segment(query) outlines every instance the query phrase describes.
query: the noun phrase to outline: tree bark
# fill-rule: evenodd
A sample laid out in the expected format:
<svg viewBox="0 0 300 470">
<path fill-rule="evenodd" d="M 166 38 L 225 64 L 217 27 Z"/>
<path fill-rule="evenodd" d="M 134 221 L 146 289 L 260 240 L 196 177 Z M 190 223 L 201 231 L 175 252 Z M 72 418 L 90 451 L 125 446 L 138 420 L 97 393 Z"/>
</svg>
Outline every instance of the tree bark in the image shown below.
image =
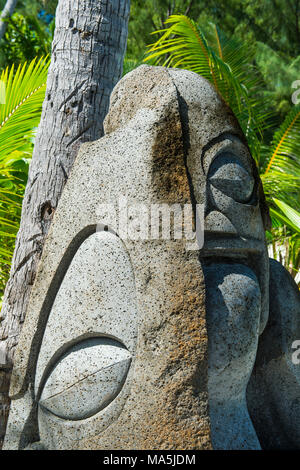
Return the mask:
<svg viewBox="0 0 300 470">
<path fill-rule="evenodd" d="M 6 28 L 7 26 L 5 21 L 2 20 L 4 20 L 11 17 L 14 12 L 17 2 L 17 0 L 7 0 L 7 1 L 1 14 L 0 19 L 0 40 L 2 39 L 6 31 Z"/>
<path fill-rule="evenodd" d="M 0 401 L 0 422 L 4 420 L 8 405 L 7 386 L 13 362 L 14 352 L 25 316 L 31 288 L 35 278 L 38 263 L 48 231 L 62 191 L 81 143 L 98 139 L 103 135 L 103 121 L 108 109 L 111 91 L 121 77 L 127 37 L 130 0 L 59 0 L 56 15 L 56 26 L 52 50 L 52 58 L 48 78 L 46 95 L 43 107 L 41 122 L 38 130 L 23 203 L 21 223 L 16 244 L 9 281 L 6 287 L 0 319 Z"/>
</svg>

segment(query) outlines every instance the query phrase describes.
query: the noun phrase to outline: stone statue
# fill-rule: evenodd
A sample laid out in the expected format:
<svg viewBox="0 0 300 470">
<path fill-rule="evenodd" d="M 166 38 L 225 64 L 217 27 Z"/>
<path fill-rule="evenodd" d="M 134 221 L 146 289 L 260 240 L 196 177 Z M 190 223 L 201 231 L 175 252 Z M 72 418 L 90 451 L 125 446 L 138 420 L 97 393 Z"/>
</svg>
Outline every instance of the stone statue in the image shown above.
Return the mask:
<svg viewBox="0 0 300 470">
<path fill-rule="evenodd" d="M 300 338 L 300 300 L 297 286 L 282 266 L 268 258 L 265 235 L 269 217 L 260 179 L 243 134 L 233 114 L 210 84 L 190 71 L 142 66 L 123 78 L 115 88 L 105 125 L 106 135 L 99 141 L 82 146 L 56 212 L 41 260 L 16 356 L 10 392 L 12 402 L 5 443 L 5 449 L 232 449 L 296 448 L 300 441 L 300 367 L 292 362 L 292 343 Z M 168 207 L 179 224 L 170 236 L 153 235 L 153 216 L 147 212 L 151 206 L 162 212 Z M 180 236 L 188 218 L 183 208 L 191 207 L 195 249 L 189 237 Z"/>
</svg>

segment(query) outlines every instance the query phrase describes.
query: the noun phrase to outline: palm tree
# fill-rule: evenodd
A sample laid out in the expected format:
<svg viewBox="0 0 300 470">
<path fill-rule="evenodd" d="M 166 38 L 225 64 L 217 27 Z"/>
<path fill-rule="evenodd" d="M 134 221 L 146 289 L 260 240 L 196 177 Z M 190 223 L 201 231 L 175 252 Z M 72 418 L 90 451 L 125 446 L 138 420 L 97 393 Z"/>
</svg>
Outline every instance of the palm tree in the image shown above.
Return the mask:
<svg viewBox="0 0 300 470">
<path fill-rule="evenodd" d="M 300 223 L 300 147 L 299 133 L 300 129 L 300 105 L 293 107 L 269 144 L 264 141 L 265 131 L 271 127 L 271 114 L 267 111 L 268 107 L 261 94 L 263 83 L 253 64 L 255 50 L 233 38 L 227 39 L 215 24 L 210 24 L 205 30 L 185 15 L 172 15 L 166 21 L 168 28 L 153 33 L 160 35 L 159 39 L 149 47 L 146 61 L 166 66 L 188 69 L 201 75 L 212 83 L 235 114 L 246 136 L 251 152 L 257 163 L 270 209 L 274 228 L 267 236 L 274 249 L 283 243 L 288 246 L 285 263 L 295 277 L 299 269 Z"/>
</svg>

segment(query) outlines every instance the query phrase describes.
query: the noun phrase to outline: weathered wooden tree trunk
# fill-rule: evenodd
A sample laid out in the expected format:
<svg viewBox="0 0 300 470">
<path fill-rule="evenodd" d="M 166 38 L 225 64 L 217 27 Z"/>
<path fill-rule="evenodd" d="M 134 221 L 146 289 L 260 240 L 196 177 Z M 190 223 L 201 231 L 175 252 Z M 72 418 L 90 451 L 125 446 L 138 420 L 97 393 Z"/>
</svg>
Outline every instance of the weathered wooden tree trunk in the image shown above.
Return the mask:
<svg viewBox="0 0 300 470">
<path fill-rule="evenodd" d="M 1 317 L 0 344 L 0 399 L 0 441 L 3 436 L 8 406 L 7 393 L 14 352 L 25 315 L 31 287 L 34 281 L 38 262 L 42 251 L 44 242 L 62 191 L 81 143 L 98 139 L 103 135 L 103 120 L 108 110 L 110 93 L 121 76 L 127 36 L 130 0 L 60 0 L 56 11 L 56 27 L 52 50 L 52 57 L 41 121 L 38 131 L 23 204 L 21 224 L 17 239 L 12 265 L 10 279 L 6 287 Z"/>
<path fill-rule="evenodd" d="M 17 2 L 17 0 L 7 0 L 7 1 L 1 14 L 0 19 L 0 40 L 2 39 L 5 33 L 6 29 L 6 22 L 2 20 L 4 20 L 11 17 L 14 12 Z"/>
</svg>

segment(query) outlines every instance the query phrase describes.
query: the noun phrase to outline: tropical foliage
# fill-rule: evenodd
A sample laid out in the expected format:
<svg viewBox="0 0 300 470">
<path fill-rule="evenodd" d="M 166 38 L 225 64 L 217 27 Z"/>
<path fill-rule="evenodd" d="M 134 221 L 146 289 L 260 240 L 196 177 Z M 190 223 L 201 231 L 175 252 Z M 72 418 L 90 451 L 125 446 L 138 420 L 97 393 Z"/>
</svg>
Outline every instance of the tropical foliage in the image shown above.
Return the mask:
<svg viewBox="0 0 300 470">
<path fill-rule="evenodd" d="M 1 45 L 0 58 L 1 63 L 5 63 L 8 67 L 10 65 L 23 63 L 27 61 L 33 60 L 36 56 L 41 55 L 45 56 L 49 54 L 51 50 L 52 36 L 52 25 L 50 30 L 40 21 L 34 15 L 26 16 L 26 17 L 19 13 L 15 13 L 8 21 L 7 28 L 4 38 Z"/>
<path fill-rule="evenodd" d="M 28 164 L 32 153 L 34 133 L 40 119 L 42 104 L 44 99 L 49 59 L 39 59 L 19 67 L 15 70 L 13 66 L 4 70 L 0 76 L 1 89 L 0 100 L 0 293 L 4 286 L 9 274 L 9 269 L 14 247 L 14 243 L 20 220 L 22 198 L 27 180 Z"/>
<path fill-rule="evenodd" d="M 7 24 L 6 32 L 2 40 L 0 40 L 0 69 L 9 66 L 23 64 L 32 60 L 36 57 L 47 56 L 51 51 L 51 47 L 54 29 L 54 18 L 53 14 L 49 12 L 48 6 L 51 6 L 51 1 L 44 2 L 36 0 L 19 0 L 14 15 L 6 20 Z M 0 0 L 0 12 L 5 2 Z M 45 2 L 47 6 L 47 10 L 44 4 Z"/>
<path fill-rule="evenodd" d="M 155 32 L 161 36 L 150 48 L 146 60 L 166 66 L 188 69 L 197 73 L 208 79 L 215 87 L 233 110 L 247 138 L 252 154 L 256 161 L 260 172 L 268 202 L 271 208 L 274 228 L 269 237 L 269 241 L 275 240 L 288 245 L 285 258 L 287 266 L 294 275 L 298 272 L 299 266 L 300 219 L 297 211 L 300 211 L 300 105 L 294 106 L 272 138 L 270 142 L 266 141 L 265 134 L 271 126 L 272 118 L 266 107 L 266 102 L 261 93 L 261 78 L 253 64 L 254 50 L 233 38 L 227 39 L 215 24 L 211 24 L 206 31 L 185 15 L 173 15 L 165 21 L 167 28 Z"/>
</svg>

